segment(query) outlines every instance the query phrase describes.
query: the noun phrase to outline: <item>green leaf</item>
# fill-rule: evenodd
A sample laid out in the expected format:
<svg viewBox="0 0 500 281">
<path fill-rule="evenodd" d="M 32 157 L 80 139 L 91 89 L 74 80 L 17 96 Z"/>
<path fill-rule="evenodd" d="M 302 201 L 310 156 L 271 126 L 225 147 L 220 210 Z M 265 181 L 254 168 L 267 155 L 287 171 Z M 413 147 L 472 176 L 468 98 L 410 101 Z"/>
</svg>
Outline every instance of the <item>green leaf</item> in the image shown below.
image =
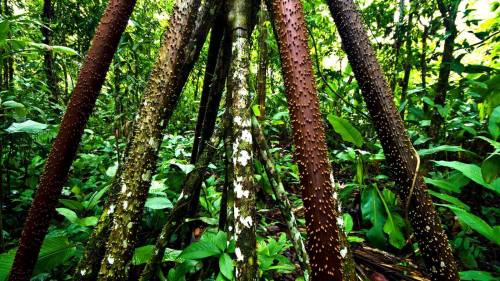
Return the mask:
<svg viewBox="0 0 500 281">
<path fill-rule="evenodd" d="M 458 146 L 446 145 L 440 145 L 442 146 L 432 147 L 434 148 L 423 149 L 419 150 L 418 153 L 420 156 L 424 156 L 436 153 L 445 151 L 448 152 L 464 152 L 473 154 L 472 152 L 462 148 L 463 147 Z"/>
<path fill-rule="evenodd" d="M 460 280 L 464 280 L 481 281 L 498 281 L 498 278 L 494 277 L 491 273 L 483 271 L 478 271 L 472 270 L 470 271 L 463 271 L 459 273 L 460 277 Z"/>
<path fill-rule="evenodd" d="M 481 170 L 479 166 L 472 164 L 468 164 L 456 161 L 434 161 L 437 165 L 447 167 L 458 170 L 458 171 L 462 172 L 465 176 L 469 178 L 475 182 L 485 187 L 498 193 L 500 193 L 500 180 L 497 180 L 490 184 L 486 183 L 483 179 Z"/>
<path fill-rule="evenodd" d="M 34 271 L 34 275 L 49 271 L 65 262 L 71 257 L 75 255 L 76 248 L 73 244 L 69 242 L 67 237 L 63 236 L 57 237 L 46 237 L 42 245 Z M 0 281 L 8 280 L 7 278 L 13 263 L 17 248 L 15 248 L 4 253 L 0 254 Z"/>
<path fill-rule="evenodd" d="M 12 100 L 10 101 L 6 101 L 2 103 L 2 107 L 4 107 L 10 109 L 15 109 L 24 108 L 26 107 L 22 104 Z"/>
<path fill-rule="evenodd" d="M 433 179 L 425 177 L 424 176 L 424 181 L 426 184 L 430 184 L 447 191 L 458 193 L 460 193 L 460 187 L 458 187 L 445 180 L 441 179 Z"/>
<path fill-rule="evenodd" d="M 173 205 L 171 201 L 166 197 L 151 197 L 153 198 L 148 198 L 145 204 L 145 207 L 152 209 L 158 210 L 161 209 L 172 209 L 173 207 Z"/>
<path fill-rule="evenodd" d="M 453 211 L 460 221 L 468 226 L 491 241 L 499 245 L 500 245 L 500 231 L 491 227 L 490 225 L 480 218 L 475 215 L 455 206 L 450 205 L 446 204 L 435 204 L 437 205 L 446 207 Z"/>
<path fill-rule="evenodd" d="M 399 215 L 394 213 L 387 219 L 385 224 L 383 228 L 383 231 L 389 235 L 389 243 L 393 246 L 398 249 L 402 249 L 406 244 L 406 241 L 404 236 L 402 232 L 402 227 L 404 227 L 405 223 L 403 219 Z"/>
<path fill-rule="evenodd" d="M 481 169 L 482 177 L 486 183 L 490 184 L 496 180 L 500 174 L 500 151 L 497 150 L 482 162 Z"/>
<path fill-rule="evenodd" d="M 348 234 L 352 231 L 353 227 L 353 220 L 350 214 L 346 213 L 345 213 L 342 215 L 344 224 L 344 229 L 346 233 L 347 234 Z"/>
<path fill-rule="evenodd" d="M 133 265 L 139 265 L 147 263 L 151 257 L 154 249 L 154 245 L 144 245 L 146 246 L 139 247 L 134 250 L 134 252 L 132 260 Z"/>
<path fill-rule="evenodd" d="M 79 220 L 77 215 L 76 212 L 73 211 L 69 209 L 65 208 L 56 208 L 56 210 L 59 214 L 63 216 L 67 219 L 72 223 L 77 223 L 78 221 Z"/>
<path fill-rule="evenodd" d="M 373 244 L 378 246 L 383 247 L 386 242 L 386 240 L 383 229 L 386 220 L 385 217 L 385 212 L 384 208 L 377 191 L 376 191 L 375 187 L 370 186 L 365 188 L 362 192 L 361 197 L 361 208 L 363 221 L 364 220 L 372 222 L 372 226 L 367 233 L 367 239 Z"/>
<path fill-rule="evenodd" d="M 328 120 L 338 134 L 340 134 L 343 140 L 350 142 L 354 144 L 358 147 L 362 146 L 364 141 L 359 131 L 354 127 L 346 120 L 342 118 L 336 116 L 330 113 L 327 117 Z"/>
<path fill-rule="evenodd" d="M 57 237 L 47 237 L 44 241 L 42 245 L 34 271 L 34 275 L 36 275 L 43 272 L 47 272 L 59 265 L 63 264 L 67 260 L 71 257 L 75 255 L 76 251 L 76 247 L 73 243 L 69 242 L 68 238 L 64 236 Z"/>
<path fill-rule="evenodd" d="M 443 193 L 436 192 L 432 190 L 428 189 L 428 193 L 435 197 L 452 204 L 460 208 L 470 211 L 470 207 L 457 198 L 447 194 Z"/>
<path fill-rule="evenodd" d="M 98 218 L 94 216 L 90 216 L 88 217 L 82 218 L 77 221 L 78 224 L 82 226 L 88 227 L 89 226 L 95 226 L 97 224 L 98 220 Z"/>
<path fill-rule="evenodd" d="M 215 245 L 214 244 L 207 241 L 202 240 L 193 243 L 183 250 L 180 256 L 180 258 L 189 259 L 200 259 L 212 256 L 216 256 L 220 254 L 221 252 L 219 248 Z"/>
<path fill-rule="evenodd" d="M 0 254 L 0 281 L 6 281 L 13 263 L 16 252 L 16 248 L 15 248 L 13 249 L 12 249 L 7 252 Z"/>
<path fill-rule="evenodd" d="M 232 280 L 233 276 L 233 262 L 231 258 L 227 253 L 223 253 L 219 258 L 219 267 L 221 272 L 224 276 L 230 280 Z"/>
<path fill-rule="evenodd" d="M 493 137 L 495 139 L 497 139 L 500 134 L 500 106 L 497 106 L 492 112 L 489 119 L 488 125 L 488 129 L 490 133 Z"/>
<path fill-rule="evenodd" d="M 214 241 L 217 247 L 222 251 L 223 251 L 226 249 L 227 245 L 227 235 L 225 232 L 221 231 L 219 231 L 215 237 L 215 241 Z"/>
<path fill-rule="evenodd" d="M 261 115 L 260 106 L 256 104 L 257 105 L 253 105 L 252 108 L 253 113 L 256 117 L 260 117 Z"/>
<path fill-rule="evenodd" d="M 78 56 L 79 54 L 77 51 L 71 48 L 64 46 L 51 46 L 51 49 L 55 52 L 72 56 Z"/>
<path fill-rule="evenodd" d="M 32 120 L 28 120 L 21 123 L 12 123 L 5 131 L 12 134 L 15 133 L 26 133 L 33 134 L 38 133 L 46 129 L 48 126 L 47 124 L 43 124 Z"/>
</svg>

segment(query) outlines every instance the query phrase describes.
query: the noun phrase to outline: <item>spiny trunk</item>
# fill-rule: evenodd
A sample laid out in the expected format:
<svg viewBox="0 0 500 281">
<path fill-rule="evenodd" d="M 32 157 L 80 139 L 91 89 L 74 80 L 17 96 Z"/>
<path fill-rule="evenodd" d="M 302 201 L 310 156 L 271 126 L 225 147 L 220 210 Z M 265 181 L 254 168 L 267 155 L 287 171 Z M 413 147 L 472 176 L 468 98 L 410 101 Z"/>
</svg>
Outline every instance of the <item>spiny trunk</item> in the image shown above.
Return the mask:
<svg viewBox="0 0 500 281">
<path fill-rule="evenodd" d="M 262 0 L 260 9 L 259 18 L 259 36 L 258 40 L 259 56 L 259 62 L 257 76 L 257 98 L 259 106 L 260 112 L 259 120 L 263 120 L 265 117 L 266 93 L 266 79 L 268 63 L 267 28 L 265 24 L 267 16 L 267 13 L 265 5 L 264 0 Z"/>
<path fill-rule="evenodd" d="M 206 113 L 209 108 L 208 99 L 209 101 L 210 87 L 214 74 L 220 47 L 224 32 L 224 20 L 222 14 L 218 16 L 211 33 L 207 59 L 201 98 L 199 107 L 194 139 L 191 157 L 191 164 L 196 163 L 197 157 L 200 152 L 200 144 L 202 141 L 202 132 Z"/>
<path fill-rule="evenodd" d="M 232 98 L 232 103 L 228 105 L 232 119 L 232 129 L 231 133 L 232 147 L 232 166 L 233 172 L 232 179 L 234 190 L 234 203 L 233 207 L 234 221 L 234 239 L 236 243 L 235 253 L 236 257 L 236 279 L 246 281 L 257 280 L 256 241 L 256 232 L 255 188 L 253 180 L 253 166 L 252 141 L 250 111 L 249 111 L 251 100 L 248 83 L 250 52 L 250 36 L 249 25 L 251 9 L 250 2 L 245 0 L 230 0 L 229 5 L 229 25 L 231 29 L 232 55 L 228 80 L 228 91 Z"/>
<path fill-rule="evenodd" d="M 151 180 L 156 170 L 158 152 L 162 139 L 162 134 L 174 110 L 181 92 L 202 46 L 211 25 L 203 26 L 204 31 L 196 35 L 197 44 L 190 44 L 191 35 L 194 29 L 200 0 L 193 0 L 185 1 L 177 0 L 174 6 L 169 28 L 164 37 L 155 66 L 152 71 L 140 110 L 136 116 L 134 135 L 127 160 L 124 164 L 124 170 L 120 180 L 121 190 L 115 205 L 110 208 L 115 210 L 111 230 L 99 273 L 98 280 L 127 280 L 129 264 L 136 241 L 136 233 L 139 225 Z M 212 5 L 219 2 L 215 0 Z M 210 9 L 210 13 L 216 12 Z"/>
<path fill-rule="evenodd" d="M 324 126 L 319 108 L 319 104 L 308 46 L 307 33 L 301 0 L 291 0 L 285 1 L 273 0 L 272 18 L 274 23 L 281 59 L 282 70 L 285 82 L 285 87 L 292 124 L 295 147 L 295 153 L 299 167 L 308 236 L 308 251 L 310 259 L 312 280 L 354 280 L 354 267 L 352 266 L 348 246 L 345 242 L 345 235 L 341 229 L 342 225 L 340 210 L 340 206 L 336 200 L 337 194 L 334 190 L 334 182 L 332 170 L 328 157 L 325 139 Z"/>
<path fill-rule="evenodd" d="M 412 225 L 424 259 L 433 280 L 458 280 L 457 268 L 446 236 L 421 176 L 415 177 L 416 170 L 419 162 L 418 157 L 405 130 L 402 120 L 396 110 L 391 91 L 381 69 L 362 23 L 362 18 L 352 0 L 328 0 L 327 2 L 341 37 L 343 46 L 359 85 L 382 144 L 389 166 L 398 187 L 397 191 L 402 202 L 408 209 L 408 216 Z"/>
<path fill-rule="evenodd" d="M 458 11 L 458 6 L 461 0 L 452 0 L 448 8 L 442 0 L 438 0 L 438 6 L 442 16 L 444 19 L 445 31 L 447 36 L 444 42 L 444 44 L 438 79 L 436 86 L 434 101 L 434 106 L 429 133 L 430 136 L 437 138 L 440 134 L 440 129 L 444 119 L 438 111 L 437 106 L 444 107 L 446 103 L 446 95 L 449 85 L 449 79 L 451 71 L 451 65 L 454 59 L 453 54 L 455 42 L 457 35 L 457 30 L 455 22 Z"/>
<path fill-rule="evenodd" d="M 256 118 L 252 116 L 252 130 L 254 138 L 258 147 L 258 150 L 260 157 L 264 164 L 271 186 L 276 197 L 276 201 L 280 209 L 281 213 L 287 224 L 291 241 L 295 249 L 298 260 L 304 273 L 304 279 L 309 280 L 310 269 L 309 260 L 304 243 L 297 225 L 297 223 L 285 190 L 279 174 L 276 170 L 274 165 L 275 161 L 272 157 L 272 155 L 269 150 L 265 137 Z"/>
<path fill-rule="evenodd" d="M 110 212 L 110 207 L 117 198 L 121 187 L 120 178 L 123 168 L 121 164 L 114 178 L 111 189 L 108 193 L 110 195 L 99 221 L 87 243 L 84 254 L 77 267 L 73 279 L 79 281 L 90 281 L 96 279 L 98 272 L 100 263 L 105 252 L 105 248 L 114 212 Z M 211 0 L 205 2 L 202 8 L 195 27 L 188 44 L 185 49 L 188 50 L 193 50 L 186 60 L 187 64 L 195 60 L 199 53 L 199 49 L 202 45 L 212 24 L 214 14 L 216 9 L 220 8 L 220 1 Z M 133 134 L 137 131 L 135 122 L 131 131 L 132 133 L 128 138 L 126 147 L 122 154 L 123 155 L 122 164 L 126 162 L 126 158 L 129 154 L 131 143 L 134 138 Z M 151 77 L 150 80 L 156 80 L 160 77 Z M 162 74 L 159 70 L 155 75 Z"/>
<path fill-rule="evenodd" d="M 165 224 L 156 242 L 152 255 L 141 274 L 140 281 L 146 281 L 153 280 L 156 272 L 163 258 L 167 245 L 170 240 L 170 237 L 186 217 L 186 212 L 188 212 L 193 198 L 197 192 L 198 184 L 199 182 L 203 182 L 209 163 L 217 152 L 217 149 L 222 138 L 223 129 L 215 132 L 210 142 L 198 157 L 194 170 L 190 172 L 184 182 L 181 194 L 172 211 L 169 215 Z"/>
<path fill-rule="evenodd" d="M 412 39 L 411 35 L 413 24 L 412 26 L 413 20 L 413 12 L 409 12 L 408 21 L 406 29 L 406 57 L 404 65 L 404 75 L 401 87 L 401 95 L 400 104 L 401 104 L 408 100 L 407 104 L 401 111 L 401 118 L 404 119 L 405 112 L 405 108 L 409 107 L 410 102 L 407 96 L 408 89 L 410 76 L 412 67 Z"/>
<path fill-rule="evenodd" d="M 78 81 L 63 119 L 57 136 L 47 160 L 36 194 L 26 220 L 10 276 L 9 280 L 21 281 L 30 279 L 41 245 L 46 233 L 64 183 L 65 183 L 71 164 L 74 158 L 85 126 L 94 106 L 99 92 L 104 81 L 110 64 L 136 1 L 111 0 L 103 15 L 95 33 L 93 41 L 79 75 Z"/>
<path fill-rule="evenodd" d="M 45 51 L 44 54 L 44 67 L 49 89 L 50 89 L 52 95 L 50 100 L 54 103 L 57 103 L 59 100 L 59 90 L 57 84 L 57 77 L 54 68 L 54 58 L 51 51 Z M 51 45 L 51 34 L 50 25 L 52 21 L 53 17 L 53 12 L 51 0 L 44 0 L 43 10 L 42 17 L 43 24 L 41 28 L 41 32 L 43 36 L 42 42 L 47 45 Z"/>
</svg>

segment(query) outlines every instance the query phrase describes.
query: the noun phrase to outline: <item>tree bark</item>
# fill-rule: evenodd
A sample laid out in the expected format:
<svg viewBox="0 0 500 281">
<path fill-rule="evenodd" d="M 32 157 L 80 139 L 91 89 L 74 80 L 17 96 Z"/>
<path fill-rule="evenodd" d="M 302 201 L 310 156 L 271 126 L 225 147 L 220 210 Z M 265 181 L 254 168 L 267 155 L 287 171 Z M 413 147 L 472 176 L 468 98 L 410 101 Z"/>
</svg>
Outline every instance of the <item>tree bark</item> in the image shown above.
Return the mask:
<svg viewBox="0 0 500 281">
<path fill-rule="evenodd" d="M 232 119 L 232 129 L 231 133 L 232 147 L 232 155 L 231 159 L 233 172 L 232 178 L 234 190 L 234 203 L 233 207 L 234 221 L 234 239 L 236 243 L 235 253 L 236 257 L 236 279 L 246 281 L 257 280 L 256 237 L 256 232 L 255 188 L 253 180 L 253 164 L 250 110 L 251 99 L 248 85 L 250 61 L 250 34 L 251 2 L 244 0 L 230 0 L 229 5 L 229 25 L 231 29 L 232 55 L 228 80 L 228 91 L 232 98 L 232 103 L 228 105 Z"/>
<path fill-rule="evenodd" d="M 160 49 L 156 64 L 152 71 L 140 110 L 136 116 L 136 122 L 129 154 L 125 163 L 123 174 L 120 179 L 121 190 L 115 205 L 111 208 L 115 210 L 113 221 L 104 257 L 101 264 L 98 280 L 127 280 L 129 264 L 136 241 L 136 234 L 147 197 L 147 192 L 157 165 L 158 152 L 162 139 L 162 133 L 172 114 L 188 76 L 200 52 L 211 24 L 200 26 L 202 31 L 193 38 L 192 33 L 195 29 L 195 22 L 200 4 L 200 0 L 177 0 L 174 6 L 169 29 L 166 33 Z M 216 10 L 218 0 L 213 0 L 207 8 L 212 18 Z M 196 44 L 189 42 L 195 40 Z"/>
<path fill-rule="evenodd" d="M 424 259 L 433 280 L 458 280 L 457 269 L 452 252 L 436 211 L 429 196 L 426 191 L 426 186 L 421 176 L 416 176 L 419 164 L 419 158 L 406 132 L 401 118 L 396 110 L 391 91 L 381 69 L 362 23 L 362 18 L 352 0 L 327 0 L 331 12 L 342 40 L 342 44 L 359 85 L 382 144 L 390 169 L 396 182 L 397 190 L 401 201 L 405 203 L 410 221 L 412 225 Z"/>
<path fill-rule="evenodd" d="M 272 15 L 280 53 L 285 87 L 292 124 L 296 158 L 299 167 L 308 236 L 308 250 L 312 270 L 311 274 L 312 280 L 354 280 L 354 268 L 345 239 L 344 233 L 341 229 L 342 225 L 340 204 L 336 200 L 338 194 L 334 190 L 334 182 L 332 170 L 328 157 L 325 137 L 323 120 L 320 112 L 311 59 L 309 54 L 306 28 L 302 5 L 299 0 L 273 0 Z"/>
<path fill-rule="evenodd" d="M 191 158 L 191 164 L 196 163 L 197 157 L 200 152 L 200 144 L 202 141 L 202 134 L 205 117 L 207 110 L 210 108 L 208 103 L 210 91 L 210 87 L 212 82 L 212 78 L 214 77 L 217 60 L 221 43 L 224 33 L 224 21 L 222 13 L 215 22 L 211 34 L 206 65 L 203 85 L 199 108 L 192 151 Z"/>
<path fill-rule="evenodd" d="M 59 100 L 59 90 L 57 84 L 57 77 L 54 68 L 54 58 L 51 51 L 49 50 L 44 52 L 44 68 L 47 80 L 48 87 L 50 90 L 52 95 L 50 99 L 53 103 L 57 103 Z M 47 45 L 51 46 L 51 32 L 50 25 L 52 21 L 53 17 L 53 12 L 51 0 L 44 0 L 42 19 L 43 24 L 41 28 L 41 31 L 43 38 L 42 42 Z"/>
<path fill-rule="evenodd" d="M 110 64 L 136 1 L 111 0 L 101 19 L 85 61 L 80 71 L 78 81 L 63 119 L 57 136 L 47 160 L 37 191 L 25 223 L 12 269 L 9 280 L 21 281 L 30 279 L 41 245 L 46 233 L 64 183 L 65 183 L 71 164 L 74 158 L 85 126 L 95 104 L 96 99 L 104 81 Z"/>
<path fill-rule="evenodd" d="M 217 56 L 217 60 L 214 72 L 210 78 L 211 82 L 205 81 L 210 84 L 208 91 L 207 107 L 204 114 L 203 123 L 201 127 L 201 140 L 199 143 L 199 151 L 198 155 L 204 150 L 208 140 L 212 137 L 214 130 L 221 98 L 228 74 L 231 55 L 231 43 L 227 29 L 221 39 L 222 43 Z M 200 193 L 203 181 L 195 182 L 194 194 L 191 198 L 188 211 L 185 214 L 186 217 L 191 217 L 195 216 L 198 209 Z M 179 237 L 184 237 L 181 247 L 184 247 L 191 239 L 192 230 L 197 227 L 199 222 L 193 222 L 187 224 L 182 230 L 181 228 Z"/>
<path fill-rule="evenodd" d="M 265 24 L 267 16 L 267 13 L 265 5 L 264 0 L 261 0 L 261 6 L 259 16 L 259 36 L 258 40 L 259 56 L 258 68 L 257 77 L 257 98 L 259 106 L 260 114 L 259 119 L 262 120 L 265 118 L 266 94 L 266 80 L 268 64 L 267 28 Z"/>
<path fill-rule="evenodd" d="M 278 172 L 277 172 L 274 164 L 275 162 L 270 152 L 264 135 L 256 118 L 252 116 L 252 130 L 254 138 L 258 147 L 258 150 L 260 157 L 264 164 L 271 186 L 276 197 L 276 201 L 285 220 L 289 231 L 290 238 L 295 249 L 298 260 L 304 273 L 304 279 L 309 280 L 310 269 L 309 258 L 307 254 L 305 246 L 294 215 L 284 187 Z"/>
<path fill-rule="evenodd" d="M 446 95 L 449 85 L 449 79 L 451 71 L 451 66 L 454 59 L 453 54 L 455 42 L 457 35 L 457 30 L 455 22 L 457 16 L 460 0 L 451 0 L 450 6 L 446 6 L 443 0 L 437 0 L 438 7 L 444 20 L 445 30 L 445 38 L 438 79 L 435 92 L 434 101 L 434 106 L 429 133 L 433 138 L 437 138 L 440 134 L 440 129 L 444 119 L 438 110 L 438 106 L 444 107 L 446 103 Z"/>
</svg>

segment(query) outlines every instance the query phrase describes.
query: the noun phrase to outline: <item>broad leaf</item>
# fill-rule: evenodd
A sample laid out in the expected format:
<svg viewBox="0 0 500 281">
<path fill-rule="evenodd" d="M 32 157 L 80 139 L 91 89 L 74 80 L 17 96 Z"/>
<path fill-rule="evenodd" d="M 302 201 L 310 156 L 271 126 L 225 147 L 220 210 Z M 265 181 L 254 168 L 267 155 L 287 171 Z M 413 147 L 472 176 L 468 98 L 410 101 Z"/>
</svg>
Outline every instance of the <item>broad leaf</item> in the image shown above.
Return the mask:
<svg viewBox="0 0 500 281">
<path fill-rule="evenodd" d="M 455 206 L 444 204 L 435 204 L 437 205 L 446 207 L 453 211 L 458 218 L 463 223 L 467 225 L 474 230 L 496 244 L 500 245 L 500 233 L 499 229 L 492 228 L 490 225 L 480 218 L 475 215 Z"/>
<path fill-rule="evenodd" d="M 481 169 L 482 177 L 486 183 L 490 184 L 496 180 L 499 177 L 500 173 L 500 151 L 498 150 L 497 150 L 482 162 Z"/>
<path fill-rule="evenodd" d="M 445 151 L 446 152 L 460 152 L 473 153 L 459 146 L 445 145 L 440 145 L 442 146 L 432 147 L 434 148 L 423 149 L 419 150 L 418 153 L 420 156 L 424 156 L 436 153 Z"/>
<path fill-rule="evenodd" d="M 166 197 L 151 197 L 153 198 L 148 198 L 145 204 L 145 207 L 152 209 L 158 210 L 161 209 L 169 209 L 173 208 L 173 205 L 171 201 Z"/>
<path fill-rule="evenodd" d="M 493 183 L 489 184 L 484 181 L 482 176 L 481 169 L 479 166 L 472 164 L 468 164 L 456 161 L 434 161 L 437 165 L 451 168 L 457 170 L 461 172 L 466 176 L 475 182 L 485 187 L 498 193 L 500 193 L 500 179 L 493 182 Z"/>
<path fill-rule="evenodd" d="M 367 187 L 362 191 L 361 198 L 361 204 L 362 218 L 367 221 L 371 221 L 372 225 L 371 229 L 367 233 L 367 239 L 377 246 L 382 246 L 385 244 L 386 240 L 383 229 L 386 221 L 385 216 L 385 211 L 379 196 L 377 192 L 374 187 Z"/>
<path fill-rule="evenodd" d="M 335 131 L 336 132 L 341 135 L 342 139 L 345 141 L 351 142 L 352 143 L 359 147 L 363 145 L 364 140 L 359 131 L 355 128 L 346 120 L 342 118 L 336 116 L 330 113 L 327 117 L 328 120 L 333 127 Z"/>
<path fill-rule="evenodd" d="M 231 258 L 227 253 L 223 253 L 219 258 L 219 268 L 221 272 L 224 276 L 230 280 L 234 279 L 233 278 L 233 262 Z"/>
<path fill-rule="evenodd" d="M 470 207 L 457 198 L 447 194 L 443 193 L 436 192 L 432 190 L 428 189 L 428 193 L 435 197 L 452 204 L 460 208 L 470 211 Z"/>
<path fill-rule="evenodd" d="M 33 134 L 38 133 L 46 129 L 48 126 L 47 124 L 43 124 L 32 120 L 28 120 L 21 123 L 12 123 L 5 131 L 12 134 L 13 133 L 26 133 Z"/>
<path fill-rule="evenodd" d="M 191 244 L 181 252 L 180 258 L 189 259 L 201 259 L 212 256 L 216 256 L 220 254 L 221 252 L 219 248 L 215 245 L 214 244 L 207 241 L 201 240 Z"/>
<path fill-rule="evenodd" d="M 500 106 L 497 106 L 493 111 L 490 116 L 488 124 L 488 129 L 490 133 L 493 137 L 495 139 L 497 139 L 500 134 Z"/>
<path fill-rule="evenodd" d="M 483 271 L 476 271 L 472 270 L 470 271 L 463 271 L 459 273 L 460 277 L 460 280 L 483 281 L 498 281 L 498 278 L 494 277 L 491 273 Z"/>
</svg>

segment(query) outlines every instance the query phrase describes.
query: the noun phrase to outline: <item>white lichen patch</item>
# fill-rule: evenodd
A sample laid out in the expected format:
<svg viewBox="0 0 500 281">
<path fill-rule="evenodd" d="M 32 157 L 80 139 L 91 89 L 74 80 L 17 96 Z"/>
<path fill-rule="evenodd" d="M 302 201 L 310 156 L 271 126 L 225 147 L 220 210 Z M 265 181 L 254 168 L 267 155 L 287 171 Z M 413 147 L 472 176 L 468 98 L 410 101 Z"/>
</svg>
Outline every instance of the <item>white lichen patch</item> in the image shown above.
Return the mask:
<svg viewBox="0 0 500 281">
<path fill-rule="evenodd" d="M 107 259 L 107 260 L 110 265 L 114 264 L 114 260 L 115 261 L 113 257 L 112 256 L 108 256 Z"/>
<path fill-rule="evenodd" d="M 250 228 L 253 224 L 252 217 L 250 216 L 246 216 L 248 217 L 240 217 L 240 221 L 245 227 Z"/>
<path fill-rule="evenodd" d="M 82 269 L 80 272 L 81 277 L 82 276 L 85 276 L 86 272 L 86 269 Z"/>
<path fill-rule="evenodd" d="M 337 224 L 339 227 L 343 227 L 344 225 L 344 221 L 342 216 L 338 216 L 337 219 Z"/>
<path fill-rule="evenodd" d="M 345 246 L 344 248 L 340 250 L 340 254 L 342 258 L 345 258 L 348 252 L 348 250 Z"/>
<path fill-rule="evenodd" d="M 109 215 L 113 213 L 115 208 L 114 204 L 111 204 L 109 207 L 108 211 L 107 212 L 108 216 Z"/>
<path fill-rule="evenodd" d="M 252 143 L 252 135 L 250 131 L 245 129 L 245 130 L 242 131 L 241 139 L 246 142 L 250 144 Z"/>
<path fill-rule="evenodd" d="M 241 125 L 242 121 L 242 118 L 239 116 L 235 116 L 233 120 L 235 124 L 240 125 Z"/>
<path fill-rule="evenodd" d="M 237 218 L 239 217 L 239 207 L 238 209 L 235 205 L 234 210 L 234 217 Z"/>
<path fill-rule="evenodd" d="M 123 201 L 123 208 L 126 209 L 128 208 L 128 201 Z"/>
<path fill-rule="evenodd" d="M 244 197 L 247 198 L 249 197 L 249 191 L 247 190 L 243 190 L 243 186 L 241 182 L 239 181 L 235 181 L 234 184 L 234 189 L 236 196 L 236 198 L 240 199 Z"/>
<path fill-rule="evenodd" d="M 236 248 L 235 251 L 235 253 L 237 261 L 243 261 L 244 259 L 244 257 L 242 253 L 241 252 L 240 248 Z"/>
<path fill-rule="evenodd" d="M 241 166 L 246 166 L 249 162 L 250 159 L 251 161 L 251 155 L 248 151 L 244 150 L 240 151 L 238 156 L 237 161 Z"/>
<path fill-rule="evenodd" d="M 122 184 L 121 191 L 122 194 L 125 194 L 127 190 L 127 188 L 126 184 Z"/>
</svg>

